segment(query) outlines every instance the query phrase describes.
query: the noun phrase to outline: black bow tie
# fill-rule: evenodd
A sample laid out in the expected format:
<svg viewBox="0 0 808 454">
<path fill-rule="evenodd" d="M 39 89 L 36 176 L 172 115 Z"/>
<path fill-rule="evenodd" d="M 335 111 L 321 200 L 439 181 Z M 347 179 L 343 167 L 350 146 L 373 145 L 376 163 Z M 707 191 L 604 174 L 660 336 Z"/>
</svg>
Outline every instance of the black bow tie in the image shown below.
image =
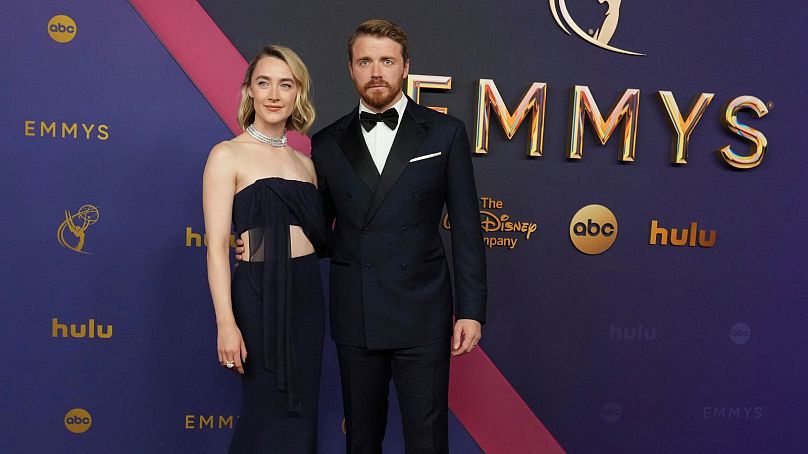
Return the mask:
<svg viewBox="0 0 808 454">
<path fill-rule="evenodd" d="M 363 128 L 368 132 L 374 128 L 378 122 L 384 122 L 386 126 L 392 130 L 394 130 L 398 123 L 398 113 L 395 108 L 391 108 L 382 113 L 372 113 L 364 111 L 360 112 L 360 121 Z"/>
</svg>

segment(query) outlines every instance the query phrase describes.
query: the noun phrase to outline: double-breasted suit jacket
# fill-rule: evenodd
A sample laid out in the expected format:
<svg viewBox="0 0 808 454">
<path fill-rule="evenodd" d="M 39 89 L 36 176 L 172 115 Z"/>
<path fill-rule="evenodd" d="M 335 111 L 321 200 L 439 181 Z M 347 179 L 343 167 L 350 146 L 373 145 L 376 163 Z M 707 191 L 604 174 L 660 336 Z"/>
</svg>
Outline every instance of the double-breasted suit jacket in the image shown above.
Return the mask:
<svg viewBox="0 0 808 454">
<path fill-rule="evenodd" d="M 464 124 L 456 118 L 427 109 L 409 100 L 381 175 L 376 168 L 363 138 L 357 109 L 317 133 L 312 140 L 312 154 L 328 223 L 334 225 L 334 241 L 330 270 L 330 316 L 332 337 L 337 343 L 374 349 L 403 348 L 429 344 L 450 337 L 452 332 L 452 317 L 474 319 L 484 323 L 487 291 L 485 257 L 471 157 Z M 439 232 L 444 205 L 448 211 L 451 227 L 451 251 L 454 279 L 453 289 L 447 259 Z"/>
</svg>

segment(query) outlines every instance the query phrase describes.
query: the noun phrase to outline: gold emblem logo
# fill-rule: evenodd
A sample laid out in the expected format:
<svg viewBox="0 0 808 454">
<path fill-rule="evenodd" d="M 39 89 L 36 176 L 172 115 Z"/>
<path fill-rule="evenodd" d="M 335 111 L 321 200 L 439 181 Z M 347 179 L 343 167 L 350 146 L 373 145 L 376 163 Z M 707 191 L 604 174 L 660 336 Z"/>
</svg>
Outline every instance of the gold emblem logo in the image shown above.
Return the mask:
<svg viewBox="0 0 808 454">
<path fill-rule="evenodd" d="M 100 214 L 98 208 L 92 205 L 87 204 L 82 206 L 75 214 L 71 214 L 68 210 L 65 210 L 65 219 L 60 225 L 57 231 L 57 241 L 64 247 L 79 253 L 88 253 L 83 250 L 85 243 L 85 232 L 89 226 L 95 223 L 99 220 Z M 65 235 L 66 230 L 72 234 L 72 238 L 68 239 Z"/>
<path fill-rule="evenodd" d="M 77 434 L 83 433 L 90 429 L 92 422 L 92 418 L 87 410 L 80 408 L 73 408 L 66 413 L 64 419 L 65 428 L 71 432 Z"/>
<path fill-rule="evenodd" d="M 590 33 L 586 33 L 575 21 L 569 12 L 566 4 L 566 0 L 549 0 L 549 6 L 555 20 L 564 32 L 571 36 L 570 30 L 589 43 L 606 50 L 627 55 L 640 56 L 644 56 L 645 54 L 635 52 L 611 46 L 609 43 L 617 29 L 620 15 L 621 0 L 597 0 L 601 4 L 606 3 L 608 7 L 602 24 L 597 30 L 590 30 Z"/>
<path fill-rule="evenodd" d="M 69 42 L 75 38 L 77 31 L 77 27 L 75 22 L 71 17 L 64 15 L 56 15 L 49 20 L 47 27 L 48 34 L 53 40 L 59 43 L 65 43 Z"/>
<path fill-rule="evenodd" d="M 570 223 L 570 237 L 573 244 L 579 251 L 589 255 L 595 255 L 603 253 L 610 248 L 617 238 L 618 228 L 618 224 L 614 214 L 606 207 L 601 205 L 593 204 L 581 208 L 573 217 Z"/>
</svg>

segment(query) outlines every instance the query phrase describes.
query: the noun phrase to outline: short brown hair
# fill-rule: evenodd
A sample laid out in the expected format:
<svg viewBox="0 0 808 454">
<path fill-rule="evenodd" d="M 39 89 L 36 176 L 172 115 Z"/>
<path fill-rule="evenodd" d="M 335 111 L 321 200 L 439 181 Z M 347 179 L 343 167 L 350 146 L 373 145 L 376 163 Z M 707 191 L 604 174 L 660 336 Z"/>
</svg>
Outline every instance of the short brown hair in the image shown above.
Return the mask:
<svg viewBox="0 0 808 454">
<path fill-rule="evenodd" d="M 348 40 L 348 50 L 349 62 L 353 61 L 352 47 L 357 39 L 362 36 L 371 36 L 379 38 L 389 38 L 402 46 L 402 57 L 405 64 L 409 59 L 407 34 L 401 27 L 394 23 L 383 19 L 371 19 L 360 24 Z"/>
<path fill-rule="evenodd" d="M 308 69 L 300 58 L 294 51 L 287 47 L 279 45 L 267 45 L 249 63 L 245 73 L 241 88 L 241 99 L 238 114 L 238 121 L 244 130 L 255 121 L 255 111 L 253 105 L 253 100 L 249 95 L 247 90 L 251 83 L 253 74 L 258 61 L 265 57 L 272 57 L 283 61 L 289 66 L 298 89 L 293 112 L 287 121 L 287 128 L 305 134 L 313 124 L 316 115 L 311 99 L 311 81 Z"/>
</svg>

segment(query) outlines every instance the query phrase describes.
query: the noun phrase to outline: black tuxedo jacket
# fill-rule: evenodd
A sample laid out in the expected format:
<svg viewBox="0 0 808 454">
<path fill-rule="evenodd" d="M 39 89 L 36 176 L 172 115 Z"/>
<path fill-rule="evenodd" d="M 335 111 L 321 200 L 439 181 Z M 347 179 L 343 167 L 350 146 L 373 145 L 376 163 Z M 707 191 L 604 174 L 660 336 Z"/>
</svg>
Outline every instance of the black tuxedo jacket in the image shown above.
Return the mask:
<svg viewBox="0 0 808 454">
<path fill-rule="evenodd" d="M 452 330 L 453 295 L 447 260 L 439 233 L 440 219 L 445 204 L 450 218 L 454 283 L 454 313 L 456 317 L 474 319 L 484 323 L 487 290 L 485 256 L 470 150 L 464 124 L 457 119 L 425 108 L 409 100 L 381 176 L 373 162 L 361 132 L 357 109 L 317 133 L 312 140 L 312 158 L 315 165 L 328 223 L 335 226 L 330 272 L 330 314 L 332 338 L 338 343 L 375 349 L 402 348 L 424 345 L 450 337 Z"/>
</svg>

